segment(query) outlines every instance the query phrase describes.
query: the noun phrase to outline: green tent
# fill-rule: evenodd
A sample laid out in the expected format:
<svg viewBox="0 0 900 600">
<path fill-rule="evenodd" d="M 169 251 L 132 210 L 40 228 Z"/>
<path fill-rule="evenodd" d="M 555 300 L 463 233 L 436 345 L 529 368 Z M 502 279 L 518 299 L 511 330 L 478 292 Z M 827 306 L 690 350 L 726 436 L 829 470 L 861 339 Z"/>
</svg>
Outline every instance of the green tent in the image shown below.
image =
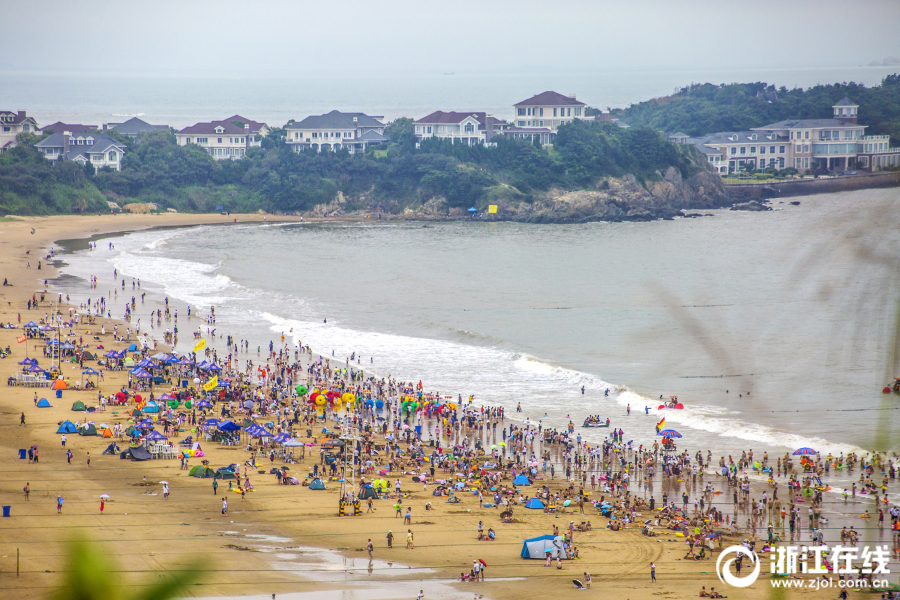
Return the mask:
<svg viewBox="0 0 900 600">
<path fill-rule="evenodd" d="M 86 409 L 85 405 L 82 401 L 77 401 L 73 403 L 71 410 L 74 411 L 85 411 Z"/>
<path fill-rule="evenodd" d="M 310 482 L 309 489 L 312 490 L 324 490 L 326 489 L 324 484 L 319 478 L 315 478 Z"/>
<path fill-rule="evenodd" d="M 204 465 L 196 465 L 190 470 L 189 475 L 193 477 L 202 478 L 208 478 L 215 477 L 216 473 L 210 468 Z"/>
<path fill-rule="evenodd" d="M 234 473 L 227 470 L 215 471 L 215 478 L 223 480 L 231 480 L 236 478 Z"/>
<path fill-rule="evenodd" d="M 89 423 L 80 427 L 78 431 L 79 435 L 86 436 L 97 436 L 97 432 L 96 428 L 93 423 Z"/>
<path fill-rule="evenodd" d="M 85 351 L 82 355 L 83 360 L 96 360 L 96 355 L 92 354 L 91 352 Z"/>
</svg>

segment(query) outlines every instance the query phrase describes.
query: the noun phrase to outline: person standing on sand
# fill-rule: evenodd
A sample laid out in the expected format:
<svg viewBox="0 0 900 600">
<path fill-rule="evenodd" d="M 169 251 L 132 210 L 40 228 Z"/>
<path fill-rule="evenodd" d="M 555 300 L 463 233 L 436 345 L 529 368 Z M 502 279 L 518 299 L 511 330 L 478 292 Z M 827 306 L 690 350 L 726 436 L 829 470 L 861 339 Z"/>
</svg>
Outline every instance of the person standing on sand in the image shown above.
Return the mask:
<svg viewBox="0 0 900 600">
<path fill-rule="evenodd" d="M 24 412 L 21 413 L 20 422 L 20 426 L 26 426 L 26 424 Z"/>
<path fill-rule="evenodd" d="M 223 501 L 222 514 L 227 516 L 228 512 L 227 497 L 223 497 Z"/>
<path fill-rule="evenodd" d="M 25 496 L 25 500 L 28 501 L 29 500 L 30 488 L 30 483 L 27 482 L 23 490 Z"/>
<path fill-rule="evenodd" d="M 102 515 L 104 511 L 105 505 L 105 500 L 103 499 L 101 499 L 100 506 L 100 514 Z"/>
<path fill-rule="evenodd" d="M 373 544 L 371 538 L 369 538 L 366 547 L 367 552 L 370 560 L 372 559 Z"/>
<path fill-rule="evenodd" d="M 650 565 L 651 582 L 656 582 L 655 563 L 651 562 Z"/>
<path fill-rule="evenodd" d="M 218 485 L 217 480 L 213 479 L 212 485 L 213 489 L 214 495 L 217 495 L 217 491 Z"/>
<path fill-rule="evenodd" d="M 91 461 L 90 457 L 90 453 L 88 451 L 87 454 L 87 466 L 89 469 L 90 465 L 90 461 Z"/>
<path fill-rule="evenodd" d="M 169 488 L 168 484 L 164 484 L 163 489 L 163 491 L 164 499 L 168 499 L 169 495 Z"/>
<path fill-rule="evenodd" d="M 414 536 L 412 532 L 408 528 L 407 540 L 407 544 L 406 548 L 409 549 L 414 549 Z"/>
<path fill-rule="evenodd" d="M 63 508 L 64 499 L 60 494 L 57 499 L 57 510 L 58 514 L 61 514 L 62 506 Z"/>
<path fill-rule="evenodd" d="M 394 536 L 391 530 L 390 532 L 390 529 L 386 537 L 387 541 L 387 544 L 388 548 L 392 548 L 392 544 Z"/>
</svg>

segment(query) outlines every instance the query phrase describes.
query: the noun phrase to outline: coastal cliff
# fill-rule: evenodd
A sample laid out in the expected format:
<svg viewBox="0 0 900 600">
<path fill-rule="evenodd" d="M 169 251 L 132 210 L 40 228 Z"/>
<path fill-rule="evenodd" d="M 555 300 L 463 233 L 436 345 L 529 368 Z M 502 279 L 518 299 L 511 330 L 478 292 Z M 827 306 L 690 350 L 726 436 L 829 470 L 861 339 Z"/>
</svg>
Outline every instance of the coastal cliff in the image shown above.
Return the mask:
<svg viewBox="0 0 900 600">
<path fill-rule="evenodd" d="M 728 207 L 732 203 L 720 178 L 712 171 L 703 171 L 684 180 L 677 169 L 671 167 L 664 173 L 657 172 L 658 178 L 653 181 L 640 182 L 632 175 L 616 178 L 603 178 L 590 190 L 566 191 L 553 188 L 530 202 L 520 199 L 521 195 L 513 188 L 506 188 L 509 192 L 491 203 L 497 206 L 496 214 L 481 209 L 479 219 L 487 221 L 513 221 L 535 223 L 578 223 L 602 221 L 646 221 L 672 218 L 685 215 L 686 211 Z M 376 216 L 383 219 L 422 220 L 470 219 L 467 209 L 452 207 L 444 197 L 433 197 L 415 206 L 409 206 L 395 214 L 381 202 L 374 202 L 365 194 L 351 198 L 339 194 L 332 202 L 317 206 L 306 214 L 311 217 L 339 216 L 352 217 Z"/>
</svg>

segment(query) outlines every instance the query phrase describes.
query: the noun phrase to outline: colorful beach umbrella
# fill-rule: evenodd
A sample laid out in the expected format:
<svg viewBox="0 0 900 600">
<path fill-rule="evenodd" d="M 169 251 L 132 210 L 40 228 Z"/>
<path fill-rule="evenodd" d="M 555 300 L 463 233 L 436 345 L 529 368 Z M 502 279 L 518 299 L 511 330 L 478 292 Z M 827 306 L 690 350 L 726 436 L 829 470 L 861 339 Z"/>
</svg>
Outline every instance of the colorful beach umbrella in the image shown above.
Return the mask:
<svg viewBox="0 0 900 600">
<path fill-rule="evenodd" d="M 813 448 L 804 447 L 794 451 L 793 455 L 797 456 L 814 455 L 819 454 Z"/>
<path fill-rule="evenodd" d="M 674 438 L 682 438 L 682 436 L 679 432 L 669 429 L 658 431 L 658 435 L 665 437 Z"/>
</svg>

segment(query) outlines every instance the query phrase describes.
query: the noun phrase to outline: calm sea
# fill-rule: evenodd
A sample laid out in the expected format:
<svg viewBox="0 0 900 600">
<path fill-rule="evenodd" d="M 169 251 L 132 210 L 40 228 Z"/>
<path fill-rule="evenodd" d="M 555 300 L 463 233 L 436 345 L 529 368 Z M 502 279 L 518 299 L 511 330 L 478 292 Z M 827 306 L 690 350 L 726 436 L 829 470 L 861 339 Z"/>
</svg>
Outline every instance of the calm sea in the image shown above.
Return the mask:
<svg viewBox="0 0 900 600">
<path fill-rule="evenodd" d="M 0 106 L 8 110 L 26 110 L 43 125 L 58 121 L 96 125 L 121 121 L 136 115 L 153 124 L 164 124 L 180 128 L 202 121 L 225 118 L 237 114 L 276 126 L 332 110 L 359 111 L 392 119 L 402 116 L 420 118 L 436 110 L 485 111 L 505 120 L 512 118 L 512 104 L 548 89 L 576 96 L 595 108 L 621 107 L 670 93 L 690 83 L 764 82 L 790 88 L 853 81 L 870 86 L 879 84 L 885 75 L 895 72 L 897 67 L 858 67 L 846 68 L 742 70 L 718 71 L 702 70 L 630 71 L 597 69 L 574 72 L 543 70 L 508 72 L 434 72 L 288 73 L 273 75 L 223 76 L 179 74 L 0 72 Z"/>
<path fill-rule="evenodd" d="M 354 352 L 372 374 L 424 382 L 427 388 L 513 409 L 520 402 L 526 416 L 557 428 L 595 413 L 608 418 L 638 443 L 652 443 L 656 421 L 665 413 L 667 426 L 681 431 L 687 448 L 739 454 L 743 448 L 781 453 L 804 446 L 835 453 L 898 446 L 890 432 L 900 427 L 896 396 L 879 392 L 888 378 L 889 335 L 897 301 L 896 275 L 871 256 L 895 256 L 900 235 L 890 224 L 900 202 L 897 190 L 870 190 L 802 198 L 799 206 L 778 203 L 771 213 L 713 212 L 713 216 L 667 222 L 566 225 L 460 222 L 432 224 L 409 223 L 243 224 L 139 232 L 101 241 L 97 250 L 79 250 L 67 257 L 60 286 L 78 302 L 114 289 L 113 268 L 128 281 L 112 305 L 112 316 L 122 316 L 125 299 L 147 291 L 148 301 L 136 310 L 146 332 L 150 313 L 165 295 L 179 312 L 180 352 L 192 347 L 191 329 L 213 329 L 200 318 L 216 306 L 218 345 L 226 334 L 250 341 L 250 360 L 283 334 L 288 342 L 309 344 L 317 352 L 342 361 Z M 658 411 L 658 396 L 677 395 L 687 409 Z M 100 289 L 92 292 L 83 284 L 91 274 L 100 277 Z M 605 430 L 582 430 L 588 440 L 601 441 Z M 133 292 L 131 278 L 140 278 L 141 291 Z"/>
</svg>

